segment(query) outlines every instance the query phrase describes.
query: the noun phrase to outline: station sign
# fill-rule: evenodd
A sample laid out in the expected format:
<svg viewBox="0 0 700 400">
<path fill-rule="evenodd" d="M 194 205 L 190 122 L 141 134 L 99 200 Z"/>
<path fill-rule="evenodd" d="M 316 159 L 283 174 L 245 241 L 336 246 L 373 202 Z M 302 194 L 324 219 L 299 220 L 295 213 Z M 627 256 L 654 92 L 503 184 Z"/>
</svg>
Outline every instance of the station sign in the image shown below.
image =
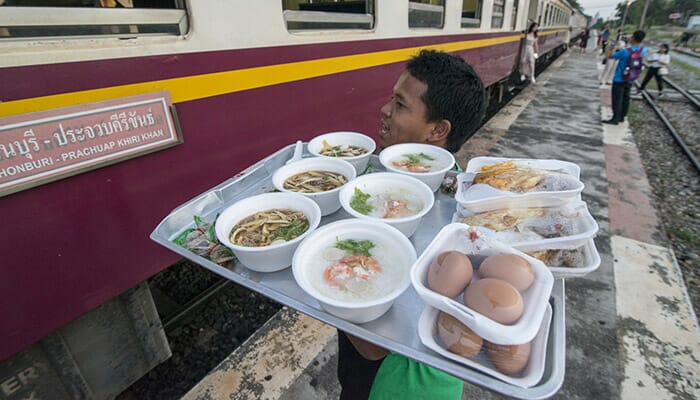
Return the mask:
<svg viewBox="0 0 700 400">
<path fill-rule="evenodd" d="M 26 189 L 167 148 L 182 143 L 174 108 L 168 92 L 158 92 L 0 118 L 0 197 Z"/>
</svg>

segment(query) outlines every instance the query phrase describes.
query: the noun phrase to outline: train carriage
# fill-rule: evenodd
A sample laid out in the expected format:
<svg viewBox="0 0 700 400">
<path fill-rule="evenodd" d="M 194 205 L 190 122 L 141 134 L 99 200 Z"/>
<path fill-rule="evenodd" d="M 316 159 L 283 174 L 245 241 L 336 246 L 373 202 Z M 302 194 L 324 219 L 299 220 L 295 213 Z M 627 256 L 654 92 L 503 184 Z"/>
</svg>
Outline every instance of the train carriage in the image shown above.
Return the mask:
<svg viewBox="0 0 700 400">
<path fill-rule="evenodd" d="M 0 11 L 0 118 L 159 91 L 170 93 L 184 141 L 179 145 L 0 197 L 4 227 L 1 319 L 4 326 L 0 343 L 0 360 L 5 359 L 60 327 L 174 263 L 177 257 L 149 240 L 148 234 L 175 206 L 225 180 L 274 151 L 298 139 L 307 140 L 320 133 L 337 130 L 359 131 L 376 137 L 380 124 L 380 111 L 407 59 L 425 46 L 458 54 L 473 66 L 491 92 L 499 90 L 517 72 L 524 30 L 530 21 L 541 22 L 540 51 L 544 56 L 561 50 L 570 27 L 581 28 L 578 14 L 563 0 L 505 0 L 343 1 L 305 0 L 263 1 L 221 0 L 173 1 L 7 0 Z M 11 167 L 20 161 L 16 153 L 7 152 L 2 133 L 7 127 L 0 119 L 0 184 L 12 179 Z"/>
</svg>

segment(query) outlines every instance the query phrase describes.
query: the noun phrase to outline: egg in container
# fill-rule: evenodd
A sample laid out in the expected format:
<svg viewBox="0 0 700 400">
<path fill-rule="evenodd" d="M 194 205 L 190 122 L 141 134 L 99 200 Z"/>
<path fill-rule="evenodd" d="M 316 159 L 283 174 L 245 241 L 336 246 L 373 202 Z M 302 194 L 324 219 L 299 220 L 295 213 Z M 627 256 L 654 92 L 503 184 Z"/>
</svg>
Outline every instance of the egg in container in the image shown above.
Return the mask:
<svg viewBox="0 0 700 400">
<path fill-rule="evenodd" d="M 428 305 L 421 314 L 418 324 L 418 334 L 421 341 L 424 345 L 444 357 L 465 365 L 513 385 L 526 388 L 535 386 L 541 379 L 544 374 L 545 368 L 546 350 L 552 316 L 552 309 L 548 304 L 536 336 L 532 341 L 519 345 L 510 346 L 496 345 L 479 339 L 473 334 L 461 335 L 458 347 L 452 336 L 457 329 L 465 330 L 463 326 L 459 327 L 459 321 L 450 320 L 450 315 Z M 446 326 L 445 321 L 449 321 L 450 326 Z M 449 328 L 452 332 L 444 332 Z"/>
<path fill-rule="evenodd" d="M 411 271 L 411 281 L 419 296 L 430 305 L 453 316 L 485 340 L 500 345 L 510 345 L 521 344 L 531 341 L 539 330 L 550 297 L 554 279 L 552 274 L 542 262 L 521 252 L 499 242 L 477 228 L 454 222 L 444 227 L 427 247 L 414 264 Z M 456 291 L 444 291 L 429 282 L 431 267 L 443 253 L 454 251 L 467 254 L 473 269 L 473 275 L 462 294 L 457 290 L 458 295 L 450 296 Z M 524 273 L 517 280 L 532 280 L 523 291 L 516 288 L 524 282 L 515 281 L 509 282 L 502 278 L 515 276 L 508 267 L 505 272 L 499 269 L 501 262 L 496 262 L 496 268 L 486 268 L 484 274 L 480 269 L 482 264 L 490 256 L 519 258 L 525 261 Z M 459 282 L 459 277 L 446 277 L 445 282 Z M 444 257 L 443 262 L 449 259 Z"/>
</svg>

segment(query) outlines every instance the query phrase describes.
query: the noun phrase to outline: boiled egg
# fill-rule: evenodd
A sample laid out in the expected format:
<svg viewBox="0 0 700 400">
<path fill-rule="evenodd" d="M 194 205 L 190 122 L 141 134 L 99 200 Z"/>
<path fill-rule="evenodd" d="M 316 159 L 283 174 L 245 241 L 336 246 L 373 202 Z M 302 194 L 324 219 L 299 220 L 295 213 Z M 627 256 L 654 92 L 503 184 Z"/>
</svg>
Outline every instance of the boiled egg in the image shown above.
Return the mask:
<svg viewBox="0 0 700 400">
<path fill-rule="evenodd" d="M 458 251 L 448 251 L 440 254 L 433 261 L 429 267 L 427 279 L 429 288 L 436 292 L 451 298 L 456 296 L 461 293 L 470 282 L 473 274 L 473 267 L 467 255 Z"/>
<path fill-rule="evenodd" d="M 482 347 L 483 339 L 462 323 L 453 316 L 443 312 L 439 312 L 437 326 L 438 334 L 446 349 L 453 353 L 466 357 L 472 357 L 479 353 Z"/>
<path fill-rule="evenodd" d="M 479 276 L 483 278 L 494 278 L 503 280 L 510 283 L 519 291 L 523 291 L 530 287 L 534 281 L 535 275 L 532 267 L 529 262 L 516 254 L 504 253 L 492 255 L 483 260 L 479 268 Z"/>
<path fill-rule="evenodd" d="M 464 304 L 475 311 L 497 322 L 504 324 L 511 324 L 517 321 L 522 315 L 524 308 L 524 303 L 522 297 L 519 292 L 514 286 L 507 282 L 499 279 L 489 278 L 484 278 L 471 283 L 464 292 Z"/>
<path fill-rule="evenodd" d="M 528 362 L 531 350 L 531 343 L 528 343 L 516 345 L 500 345 L 488 342 L 486 344 L 487 354 L 489 358 L 500 372 L 510 375 L 518 374 L 524 369 Z"/>
</svg>

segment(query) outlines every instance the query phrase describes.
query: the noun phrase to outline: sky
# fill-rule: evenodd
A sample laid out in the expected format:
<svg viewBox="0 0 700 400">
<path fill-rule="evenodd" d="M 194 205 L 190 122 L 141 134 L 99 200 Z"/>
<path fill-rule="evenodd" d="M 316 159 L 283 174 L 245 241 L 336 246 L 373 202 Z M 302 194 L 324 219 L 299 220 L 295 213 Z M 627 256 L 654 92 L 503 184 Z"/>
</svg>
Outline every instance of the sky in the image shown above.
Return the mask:
<svg viewBox="0 0 700 400">
<path fill-rule="evenodd" d="M 600 13 L 600 18 L 606 19 L 608 16 L 613 17 L 615 8 L 618 3 L 625 0 L 579 0 L 579 3 L 583 6 L 584 12 L 592 17 L 597 13 Z"/>
</svg>

